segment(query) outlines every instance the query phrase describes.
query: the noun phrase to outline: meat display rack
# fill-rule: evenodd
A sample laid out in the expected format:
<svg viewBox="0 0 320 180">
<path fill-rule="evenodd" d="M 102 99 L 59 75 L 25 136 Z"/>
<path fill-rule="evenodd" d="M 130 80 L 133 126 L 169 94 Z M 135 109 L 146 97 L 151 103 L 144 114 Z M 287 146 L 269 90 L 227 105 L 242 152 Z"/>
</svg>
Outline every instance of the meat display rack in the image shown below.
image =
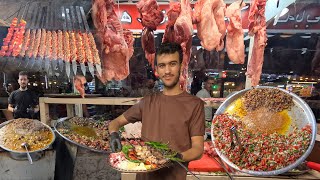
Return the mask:
<svg viewBox="0 0 320 180">
<path fill-rule="evenodd" d="M 88 24 L 84 9 L 82 6 L 58 6 L 55 1 L 49 2 L 40 2 L 34 1 L 32 2 L 28 2 L 19 10 L 17 18 L 18 18 L 18 25 L 20 20 L 25 20 L 27 23 L 25 33 L 29 30 L 34 31 L 42 30 L 43 31 L 52 33 L 54 32 L 58 34 L 59 31 L 63 31 L 63 36 L 67 35 L 66 41 L 76 40 L 74 36 L 77 36 L 77 32 L 81 36 L 86 36 L 86 42 L 83 40 L 82 44 L 87 43 L 94 43 L 94 45 L 90 45 L 91 49 L 87 50 L 88 49 L 79 48 L 85 51 L 95 51 L 96 45 Z M 8 56 L 0 57 L 0 70 L 7 71 L 11 68 L 22 70 L 46 72 L 49 75 L 53 75 L 55 71 L 60 72 L 64 72 L 68 69 L 67 64 L 71 62 L 73 72 L 71 75 L 76 75 L 79 65 L 81 66 L 81 71 L 78 71 L 85 75 L 88 69 L 92 76 L 94 77 L 95 71 L 101 75 L 101 67 L 99 55 L 92 57 L 93 61 L 89 62 L 87 57 L 79 56 L 85 58 L 79 60 L 76 50 L 78 50 L 78 44 L 73 44 L 75 47 L 67 49 L 64 42 L 57 41 L 57 44 L 52 44 L 50 54 L 49 56 L 45 56 L 39 57 L 40 52 L 40 48 L 44 49 L 48 48 L 44 38 L 41 37 L 41 43 L 39 50 L 39 54 L 37 51 L 33 51 L 36 55 L 32 57 L 27 57 L 27 53 L 23 56 Z M 58 48 L 59 44 L 63 47 L 63 54 L 69 53 L 70 59 L 65 59 L 61 58 L 53 59 L 51 55 L 53 47 Z M 70 74 L 65 73 L 69 79 Z M 76 57 L 75 57 L 70 53 L 74 53 Z M 33 40 L 37 41 L 37 37 Z M 73 41 L 76 43 L 80 41 Z M 73 35 L 73 39 L 71 39 Z M 95 70 L 93 66 L 95 66 Z"/>
</svg>

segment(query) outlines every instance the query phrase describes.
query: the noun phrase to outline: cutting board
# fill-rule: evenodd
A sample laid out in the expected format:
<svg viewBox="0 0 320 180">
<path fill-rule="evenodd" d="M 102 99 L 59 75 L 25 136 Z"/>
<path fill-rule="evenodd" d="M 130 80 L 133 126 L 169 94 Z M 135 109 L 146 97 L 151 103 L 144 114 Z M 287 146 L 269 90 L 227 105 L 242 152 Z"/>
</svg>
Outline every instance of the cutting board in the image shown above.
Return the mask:
<svg viewBox="0 0 320 180">
<path fill-rule="evenodd" d="M 201 159 L 193 161 L 190 162 L 188 167 L 190 171 L 205 172 L 212 172 L 223 171 L 224 173 L 224 169 L 212 158 L 205 154 L 204 154 Z"/>
</svg>

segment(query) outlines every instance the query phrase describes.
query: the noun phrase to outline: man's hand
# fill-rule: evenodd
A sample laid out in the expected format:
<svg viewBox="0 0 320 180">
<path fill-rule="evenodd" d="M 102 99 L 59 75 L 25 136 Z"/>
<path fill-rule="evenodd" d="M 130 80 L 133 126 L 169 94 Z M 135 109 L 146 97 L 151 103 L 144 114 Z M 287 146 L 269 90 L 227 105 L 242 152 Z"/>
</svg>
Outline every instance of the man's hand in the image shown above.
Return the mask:
<svg viewBox="0 0 320 180">
<path fill-rule="evenodd" d="M 27 108 L 27 112 L 30 116 L 31 114 L 31 117 L 33 117 L 35 113 L 34 109 L 32 108 Z"/>
<path fill-rule="evenodd" d="M 110 146 L 113 153 L 116 152 L 118 152 L 122 150 L 121 140 L 120 136 L 118 132 L 114 132 L 110 134 Z"/>
<path fill-rule="evenodd" d="M 14 109 L 13 108 L 13 113 L 16 113 L 18 111 L 18 107 L 16 105 Z"/>
</svg>

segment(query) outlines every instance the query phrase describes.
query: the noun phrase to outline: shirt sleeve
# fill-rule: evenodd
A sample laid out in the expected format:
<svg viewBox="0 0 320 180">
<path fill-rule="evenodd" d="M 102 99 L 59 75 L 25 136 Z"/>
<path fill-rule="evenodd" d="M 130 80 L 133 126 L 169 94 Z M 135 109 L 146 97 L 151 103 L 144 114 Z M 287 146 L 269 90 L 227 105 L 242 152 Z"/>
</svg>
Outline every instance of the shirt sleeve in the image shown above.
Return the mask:
<svg viewBox="0 0 320 180">
<path fill-rule="evenodd" d="M 8 100 L 8 104 L 15 104 L 14 98 L 14 94 L 16 93 L 12 92 L 9 97 Z"/>
<path fill-rule="evenodd" d="M 126 111 L 123 114 L 127 121 L 128 121 L 132 123 L 139 121 L 142 121 L 142 108 L 144 103 L 144 99 L 141 99 L 138 103 L 134 105 Z"/>
<path fill-rule="evenodd" d="M 205 133 L 205 119 L 204 106 L 204 102 L 202 101 L 200 101 L 196 107 L 193 113 L 193 116 L 191 120 L 190 119 L 189 128 L 190 135 L 191 137 L 196 136 L 203 136 Z"/>
</svg>

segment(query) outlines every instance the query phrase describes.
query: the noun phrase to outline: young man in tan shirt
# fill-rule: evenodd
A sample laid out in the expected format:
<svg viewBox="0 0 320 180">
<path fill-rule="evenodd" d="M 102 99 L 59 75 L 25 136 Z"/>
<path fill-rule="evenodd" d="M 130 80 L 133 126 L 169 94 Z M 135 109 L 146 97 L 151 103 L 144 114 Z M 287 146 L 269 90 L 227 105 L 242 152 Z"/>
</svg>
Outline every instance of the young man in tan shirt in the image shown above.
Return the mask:
<svg viewBox="0 0 320 180">
<path fill-rule="evenodd" d="M 129 123 L 140 121 L 142 122 L 142 139 L 146 141 L 154 141 L 168 143 L 170 148 L 178 152 L 179 157 L 186 162 L 185 165 L 187 166 L 189 161 L 199 159 L 202 155 L 204 147 L 204 143 L 203 136 L 205 132 L 204 109 L 204 104 L 201 99 L 182 90 L 179 85 L 180 72 L 182 71 L 182 63 L 183 55 L 181 45 L 173 43 L 167 43 L 161 45 L 156 54 L 156 70 L 160 78 L 164 84 L 164 88 L 163 92 L 155 93 L 145 97 L 138 103 L 133 106 L 123 114 L 111 122 L 109 126 L 109 131 L 111 138 L 110 143 L 112 151 L 116 152 L 121 150 L 121 144 L 120 137 L 118 133 L 119 128 Z M 164 180 L 182 180 L 186 179 L 186 171 L 176 163 L 168 168 L 164 168 L 154 172 L 137 174 L 137 179 L 142 179 L 155 180 L 159 179 Z"/>
</svg>

